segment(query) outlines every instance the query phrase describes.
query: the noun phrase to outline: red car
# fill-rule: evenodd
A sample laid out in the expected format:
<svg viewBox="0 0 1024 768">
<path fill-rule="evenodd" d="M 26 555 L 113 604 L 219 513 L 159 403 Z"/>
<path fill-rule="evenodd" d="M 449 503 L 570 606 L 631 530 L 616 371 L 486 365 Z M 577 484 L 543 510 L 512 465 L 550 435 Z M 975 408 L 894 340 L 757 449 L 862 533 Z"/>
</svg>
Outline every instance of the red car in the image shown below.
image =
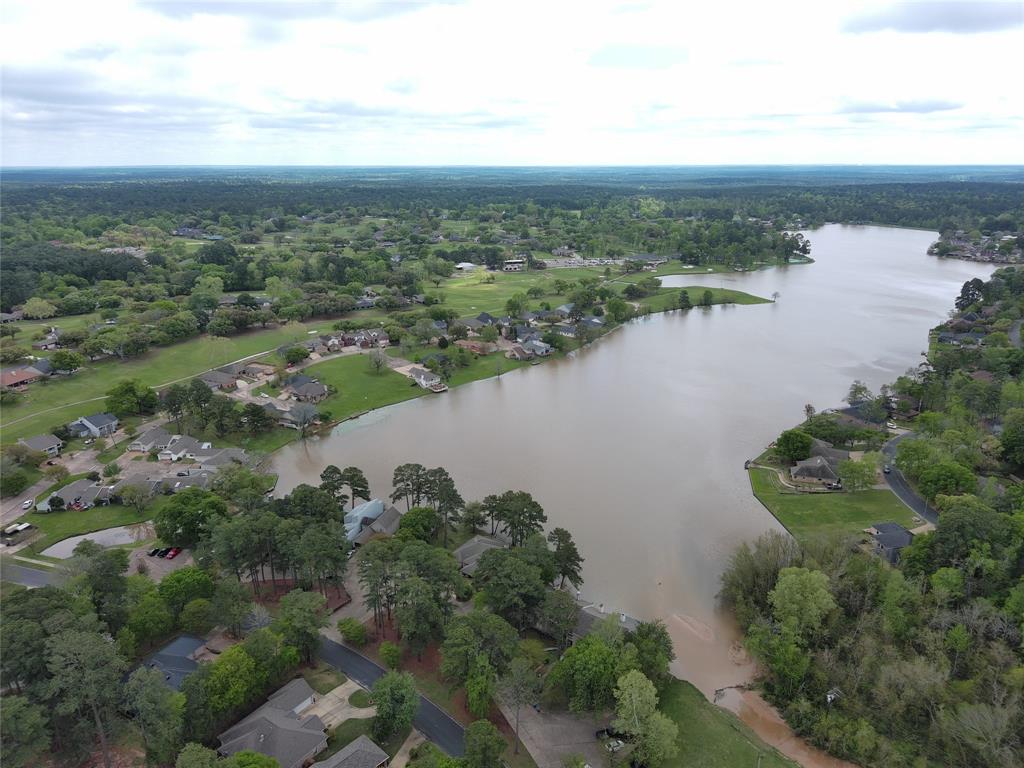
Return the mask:
<svg viewBox="0 0 1024 768">
<path fill-rule="evenodd" d="M 167 560 L 173 559 L 181 552 L 180 548 L 174 547 L 176 548 L 171 548 L 171 550 L 167 553 L 166 558 Z"/>
</svg>

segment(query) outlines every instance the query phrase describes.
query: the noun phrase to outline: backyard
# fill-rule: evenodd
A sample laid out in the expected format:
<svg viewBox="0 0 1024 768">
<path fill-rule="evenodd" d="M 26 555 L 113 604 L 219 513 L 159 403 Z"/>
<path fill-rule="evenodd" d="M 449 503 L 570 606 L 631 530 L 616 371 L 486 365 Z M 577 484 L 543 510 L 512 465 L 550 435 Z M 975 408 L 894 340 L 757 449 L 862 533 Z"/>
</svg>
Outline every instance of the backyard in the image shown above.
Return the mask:
<svg viewBox="0 0 1024 768">
<path fill-rule="evenodd" d="M 785 527 L 799 540 L 834 535 L 857 535 L 872 524 L 882 522 L 896 522 L 908 528 L 914 528 L 913 514 L 891 491 L 873 489 L 854 492 L 802 493 L 782 490 L 774 470 L 755 468 L 749 470 L 753 493 Z"/>
</svg>

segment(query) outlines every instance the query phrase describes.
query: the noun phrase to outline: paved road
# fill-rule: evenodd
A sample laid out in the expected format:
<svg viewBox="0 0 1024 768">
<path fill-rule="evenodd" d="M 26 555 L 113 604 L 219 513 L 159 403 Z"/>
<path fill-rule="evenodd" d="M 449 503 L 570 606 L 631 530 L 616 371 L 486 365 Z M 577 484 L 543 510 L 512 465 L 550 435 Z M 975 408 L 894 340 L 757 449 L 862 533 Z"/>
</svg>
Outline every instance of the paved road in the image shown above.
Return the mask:
<svg viewBox="0 0 1024 768">
<path fill-rule="evenodd" d="M 5 558 L 0 564 L 0 578 L 6 581 L 23 585 L 29 587 L 39 587 L 59 584 L 62 576 L 56 571 L 31 568 L 11 562 L 9 558 Z"/>
<path fill-rule="evenodd" d="M 414 721 L 414 726 L 441 749 L 451 756 L 460 757 L 464 754 L 464 728 L 440 708 L 421 695 L 419 708 Z M 323 637 L 319 656 L 360 684 L 369 687 L 385 673 L 384 669 L 360 654 L 328 638 Z"/>
<path fill-rule="evenodd" d="M 897 497 L 917 515 L 933 524 L 938 524 L 939 513 L 929 505 L 926 500 L 915 492 L 900 470 L 895 465 L 894 461 L 898 444 L 904 439 L 912 437 L 914 433 L 905 433 L 887 442 L 883 447 L 882 451 L 891 467 L 891 472 L 884 475 L 886 482 Z"/>
</svg>

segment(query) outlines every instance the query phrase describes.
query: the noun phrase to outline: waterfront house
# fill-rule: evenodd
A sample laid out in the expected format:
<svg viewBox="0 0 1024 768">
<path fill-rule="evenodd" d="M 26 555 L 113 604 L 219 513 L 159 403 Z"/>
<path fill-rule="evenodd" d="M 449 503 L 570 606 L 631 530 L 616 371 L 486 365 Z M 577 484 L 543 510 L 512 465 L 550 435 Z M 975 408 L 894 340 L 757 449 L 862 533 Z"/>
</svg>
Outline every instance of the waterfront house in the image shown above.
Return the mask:
<svg viewBox="0 0 1024 768">
<path fill-rule="evenodd" d="M 576 326 L 569 324 L 556 324 L 552 329 L 555 333 L 568 338 L 576 338 L 577 334 L 577 330 Z"/>
<path fill-rule="evenodd" d="M 208 451 L 213 446 L 208 442 L 200 442 L 191 436 L 183 435 L 174 435 L 166 447 L 158 453 L 158 459 L 162 461 L 179 461 L 183 459 L 195 460 L 197 452 Z"/>
<path fill-rule="evenodd" d="M 246 750 L 258 752 L 276 760 L 281 768 L 300 768 L 326 748 L 327 740 L 325 725 L 317 715 L 303 715 L 317 701 L 317 695 L 304 679 L 298 678 L 285 685 L 269 697 L 267 702 L 241 721 L 218 736 L 220 746 L 217 751 L 222 756 L 227 757 Z"/>
<path fill-rule="evenodd" d="M 63 443 L 60 439 L 51 434 L 45 434 L 36 436 L 29 438 L 22 438 L 17 441 L 26 447 L 30 450 L 46 454 L 50 458 L 54 458 L 60 455 Z"/>
<path fill-rule="evenodd" d="M 463 575 L 471 577 L 478 567 L 480 557 L 488 550 L 506 547 L 505 543 L 496 538 L 477 534 L 452 552 Z"/>
<path fill-rule="evenodd" d="M 542 357 L 549 356 L 552 351 L 551 345 L 539 340 L 531 340 L 526 342 L 522 345 L 523 349 L 535 356 Z"/>
<path fill-rule="evenodd" d="M 490 314 L 486 312 L 482 312 L 474 318 L 483 325 L 490 325 L 495 322 L 496 318 Z"/>
<path fill-rule="evenodd" d="M 520 361 L 527 361 L 533 358 L 533 354 L 525 350 L 523 346 L 515 343 L 505 355 L 509 359 Z"/>
<path fill-rule="evenodd" d="M 316 381 L 311 380 L 297 384 L 289 383 L 285 386 L 284 391 L 300 402 L 318 403 L 325 399 L 328 395 L 328 390 L 326 386 Z"/>
<path fill-rule="evenodd" d="M 840 478 L 828 460 L 821 456 L 813 456 L 805 460 L 797 461 L 795 465 L 790 471 L 792 479 L 799 481 L 834 482 Z"/>
<path fill-rule="evenodd" d="M 395 506 L 389 506 L 367 525 L 363 527 L 351 540 L 356 546 L 361 546 L 377 536 L 388 535 L 394 535 L 398 530 L 402 514 Z"/>
<path fill-rule="evenodd" d="M 440 376 L 424 368 L 414 366 L 408 369 L 408 375 L 421 387 L 436 392 L 443 391 L 447 389 Z"/>
<path fill-rule="evenodd" d="M 874 552 L 891 564 L 895 565 L 899 560 L 901 550 L 910 545 L 913 539 L 913 534 L 902 526 L 893 522 L 877 523 L 866 530 L 874 538 Z"/>
<path fill-rule="evenodd" d="M 86 417 L 82 417 L 72 422 L 68 426 L 70 431 L 77 436 L 81 437 L 88 436 L 95 438 L 112 435 L 118 428 L 119 422 L 117 417 L 109 413 L 98 413 Z"/>
</svg>

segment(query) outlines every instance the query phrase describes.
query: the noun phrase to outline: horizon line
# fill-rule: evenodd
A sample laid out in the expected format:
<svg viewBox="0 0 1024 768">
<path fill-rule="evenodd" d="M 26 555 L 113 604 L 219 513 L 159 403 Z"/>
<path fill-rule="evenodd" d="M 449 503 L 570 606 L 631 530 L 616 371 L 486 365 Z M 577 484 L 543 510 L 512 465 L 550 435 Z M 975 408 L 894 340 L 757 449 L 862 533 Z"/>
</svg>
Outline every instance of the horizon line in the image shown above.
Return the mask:
<svg viewBox="0 0 1024 768">
<path fill-rule="evenodd" d="M 825 162 L 821 163 L 640 163 L 580 164 L 491 164 L 481 163 L 467 164 L 451 163 L 405 164 L 376 163 L 364 164 L 316 164 L 312 163 L 290 164 L 254 163 L 220 164 L 108 164 L 86 165 L 0 165 L 0 173 L 9 170 L 78 170 L 101 169 L 245 168 L 312 168 L 367 169 L 386 168 L 407 169 L 454 168 L 467 169 L 482 168 L 517 169 L 556 169 L 573 168 L 592 169 L 615 168 L 656 168 L 661 169 L 684 168 L 1024 168 L 1024 163 L 1018 162 L 1002 163 L 889 163 L 863 162 L 859 163 Z"/>
</svg>

